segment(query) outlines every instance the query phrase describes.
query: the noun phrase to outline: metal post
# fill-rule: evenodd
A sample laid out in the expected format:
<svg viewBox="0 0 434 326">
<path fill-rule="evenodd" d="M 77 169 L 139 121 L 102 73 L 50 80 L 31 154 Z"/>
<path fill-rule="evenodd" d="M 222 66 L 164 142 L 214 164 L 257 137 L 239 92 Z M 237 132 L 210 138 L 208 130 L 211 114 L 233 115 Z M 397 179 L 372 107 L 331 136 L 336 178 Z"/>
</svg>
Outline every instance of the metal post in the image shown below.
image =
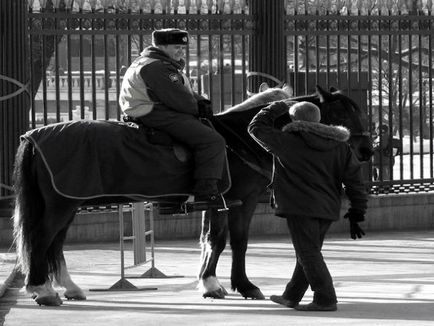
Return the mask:
<svg viewBox="0 0 434 326">
<path fill-rule="evenodd" d="M 134 265 L 138 265 L 146 261 L 146 239 L 144 233 L 146 227 L 145 222 L 145 206 L 143 202 L 133 203 L 132 218 L 132 225 L 133 245 L 134 261 Z"/>
<path fill-rule="evenodd" d="M 155 246 L 154 231 L 154 207 L 152 203 L 148 206 L 149 216 L 149 229 L 150 235 L 151 255 L 151 268 L 155 268 L 155 257 L 154 250 Z"/>
<path fill-rule="evenodd" d="M 256 32 L 252 35 L 249 47 L 250 58 L 249 63 L 249 70 L 252 72 L 257 72 L 270 75 L 281 81 L 286 81 L 287 68 L 286 59 L 287 55 L 284 31 L 284 23 L 285 13 L 284 0 L 262 1 L 264 0 L 251 0 L 250 5 L 251 15 L 257 18 L 256 25 Z M 254 76 L 249 82 L 249 89 L 253 92 L 257 92 L 261 82 L 267 82 L 271 87 L 275 86 L 275 82 L 266 77 Z"/>
<path fill-rule="evenodd" d="M 0 197 L 9 197 L 12 193 L 10 189 L 12 181 L 13 164 L 16 150 L 19 144 L 19 136 L 27 130 L 28 126 L 29 93 L 28 86 L 29 79 L 28 66 L 29 68 L 27 45 L 27 28 L 26 19 L 27 1 L 23 0 L 15 0 L 13 1 L 0 1 L 0 8 L 0 117 Z"/>
<path fill-rule="evenodd" d="M 123 204 L 118 204 L 119 226 L 119 233 L 120 255 L 121 262 L 120 275 L 120 279 L 115 283 L 111 287 L 102 289 L 94 288 L 96 289 L 88 289 L 91 291 L 132 291 L 153 290 L 157 290 L 157 288 L 153 287 L 142 288 L 138 288 L 130 282 L 125 278 L 125 274 L 124 251 L 124 240 L 130 240 L 134 237 L 125 236 L 124 231 L 124 218 L 123 214 L 124 214 Z"/>
<path fill-rule="evenodd" d="M 120 237 L 119 235 L 120 246 L 120 250 L 121 268 L 121 279 L 125 279 L 124 268 L 124 228 L 123 209 L 123 205 L 121 204 L 119 205 L 118 205 L 119 225 L 119 229 Z"/>
</svg>

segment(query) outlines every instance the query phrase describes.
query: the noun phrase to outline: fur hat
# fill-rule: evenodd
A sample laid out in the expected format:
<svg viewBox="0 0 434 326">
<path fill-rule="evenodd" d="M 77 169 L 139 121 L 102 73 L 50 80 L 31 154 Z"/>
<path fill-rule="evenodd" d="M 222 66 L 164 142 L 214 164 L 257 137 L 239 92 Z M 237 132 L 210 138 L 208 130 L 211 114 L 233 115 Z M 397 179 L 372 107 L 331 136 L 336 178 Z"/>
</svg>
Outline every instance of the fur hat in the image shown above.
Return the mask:
<svg viewBox="0 0 434 326">
<path fill-rule="evenodd" d="M 166 29 L 156 30 L 152 33 L 152 40 L 153 44 L 158 45 L 178 44 L 187 45 L 189 40 L 189 36 L 188 32 L 183 30 L 171 28 Z"/>
</svg>

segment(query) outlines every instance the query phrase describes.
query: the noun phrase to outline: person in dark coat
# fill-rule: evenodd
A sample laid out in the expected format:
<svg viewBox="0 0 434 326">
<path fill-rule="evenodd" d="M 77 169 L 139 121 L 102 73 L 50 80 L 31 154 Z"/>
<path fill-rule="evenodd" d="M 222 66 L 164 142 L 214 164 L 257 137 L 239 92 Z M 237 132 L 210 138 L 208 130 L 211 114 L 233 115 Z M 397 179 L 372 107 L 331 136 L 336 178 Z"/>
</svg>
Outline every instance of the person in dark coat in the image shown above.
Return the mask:
<svg viewBox="0 0 434 326">
<path fill-rule="evenodd" d="M 125 72 L 119 98 L 120 107 L 126 116 L 139 122 L 146 126 L 166 132 L 174 138 L 184 143 L 192 149 L 194 158 L 195 170 L 194 174 L 195 184 L 193 190 L 196 202 L 206 201 L 212 205 L 220 206 L 222 198 L 217 187 L 218 181 L 222 177 L 225 161 L 225 139 L 213 129 L 201 122 L 199 118 L 211 118 L 213 113 L 210 101 L 194 92 L 186 75 L 182 71 L 185 64 L 183 59 L 189 38 L 188 32 L 177 29 L 164 29 L 154 31 L 152 35 L 152 46 L 147 47 Z"/>
<path fill-rule="evenodd" d="M 347 143 L 350 133 L 345 127 L 320 124 L 320 111 L 317 106 L 308 102 L 293 102 L 286 100 L 273 103 L 260 111 L 253 119 L 248 127 L 249 134 L 264 148 L 274 155 L 274 167 L 273 186 L 276 206 L 275 214 L 286 219 L 296 254 L 297 260 L 293 274 L 282 295 L 274 295 L 269 298 L 275 302 L 297 310 L 312 311 L 333 311 L 337 309 L 337 300 L 332 278 L 322 256 L 321 250 L 325 236 L 332 222 L 339 219 L 343 184 L 351 205 L 345 217 L 349 219 L 352 239 L 361 238 L 364 233 L 358 223 L 363 221 L 367 206 L 367 192 L 362 178 L 361 165 Z M 281 130 L 274 128 L 274 120 L 289 111 L 292 121 Z M 309 285 L 314 293 L 313 301 L 306 305 L 299 305 Z"/>
<path fill-rule="evenodd" d="M 373 159 L 373 180 L 379 180 L 381 175 L 381 180 L 390 180 L 390 160 L 392 160 L 392 168 L 396 160 L 395 159 L 393 153 L 393 148 L 392 143 L 390 139 L 389 127 L 386 125 L 382 125 L 379 129 L 378 137 L 374 141 L 373 148 L 374 152 Z"/>
</svg>

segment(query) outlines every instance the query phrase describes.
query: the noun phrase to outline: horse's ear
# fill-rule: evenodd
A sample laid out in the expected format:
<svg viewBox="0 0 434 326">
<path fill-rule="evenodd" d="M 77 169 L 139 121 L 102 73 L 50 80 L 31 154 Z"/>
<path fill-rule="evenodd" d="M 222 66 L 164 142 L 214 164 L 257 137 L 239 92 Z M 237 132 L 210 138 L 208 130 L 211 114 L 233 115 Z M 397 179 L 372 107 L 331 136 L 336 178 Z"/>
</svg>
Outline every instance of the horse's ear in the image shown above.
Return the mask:
<svg viewBox="0 0 434 326">
<path fill-rule="evenodd" d="M 293 96 L 294 92 L 293 94 L 293 88 L 289 85 L 286 83 L 285 82 L 282 86 L 282 90 L 284 90 L 289 96 Z"/>
<path fill-rule="evenodd" d="M 334 87 L 332 85 L 329 90 L 331 93 L 338 91 L 339 90 Z"/>
<path fill-rule="evenodd" d="M 316 92 L 320 99 L 320 101 L 321 103 L 326 102 L 331 98 L 331 93 L 328 92 L 318 85 L 316 85 Z"/>
<path fill-rule="evenodd" d="M 270 88 L 268 84 L 265 82 L 263 82 L 259 87 L 259 92 L 262 92 Z"/>
</svg>

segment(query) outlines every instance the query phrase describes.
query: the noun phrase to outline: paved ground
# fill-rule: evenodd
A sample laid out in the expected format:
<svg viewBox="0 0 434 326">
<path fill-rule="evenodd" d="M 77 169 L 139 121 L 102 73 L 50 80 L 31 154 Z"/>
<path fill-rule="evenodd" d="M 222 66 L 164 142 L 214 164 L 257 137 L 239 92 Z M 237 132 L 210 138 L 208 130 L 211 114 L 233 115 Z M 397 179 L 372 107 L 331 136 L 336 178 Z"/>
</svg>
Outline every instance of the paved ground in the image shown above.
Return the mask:
<svg viewBox="0 0 434 326">
<path fill-rule="evenodd" d="M 243 300 L 239 294 L 231 292 L 225 300 L 203 299 L 196 288 L 197 283 L 195 277 L 198 265 L 199 251 L 197 243 L 193 240 L 187 241 L 157 242 L 156 257 L 156 267 L 169 276 L 183 276 L 163 279 L 130 278 L 129 281 L 142 290 L 138 291 L 109 292 L 89 291 L 89 289 L 106 289 L 119 279 L 119 252 L 116 244 L 80 245 L 68 246 L 65 254 L 73 278 L 86 291 L 87 301 L 65 301 L 61 307 L 38 307 L 22 289 L 10 288 L 0 301 L 0 310 L 5 326 L 52 325 L 99 325 L 109 326 L 129 325 L 306 325 L 434 325 L 434 230 L 416 232 L 372 234 L 361 240 L 353 241 L 345 235 L 333 235 L 325 242 L 324 255 L 333 276 L 339 301 L 338 312 L 312 313 L 300 312 L 274 304 L 267 298 L 272 294 L 280 294 L 294 265 L 294 253 L 288 240 L 283 237 L 263 239 L 251 239 L 247 259 L 247 272 L 252 281 L 260 287 L 267 299 L 262 301 Z M 229 290 L 230 251 L 226 250 L 222 257 L 217 271 L 221 281 Z M 129 276 L 138 276 L 149 269 L 149 265 L 126 270 Z M 143 287 L 157 287 L 157 290 L 143 290 Z M 309 292 L 305 302 L 311 301 L 312 296 Z M 131 261 L 131 253 L 127 252 L 126 259 Z"/>
</svg>

